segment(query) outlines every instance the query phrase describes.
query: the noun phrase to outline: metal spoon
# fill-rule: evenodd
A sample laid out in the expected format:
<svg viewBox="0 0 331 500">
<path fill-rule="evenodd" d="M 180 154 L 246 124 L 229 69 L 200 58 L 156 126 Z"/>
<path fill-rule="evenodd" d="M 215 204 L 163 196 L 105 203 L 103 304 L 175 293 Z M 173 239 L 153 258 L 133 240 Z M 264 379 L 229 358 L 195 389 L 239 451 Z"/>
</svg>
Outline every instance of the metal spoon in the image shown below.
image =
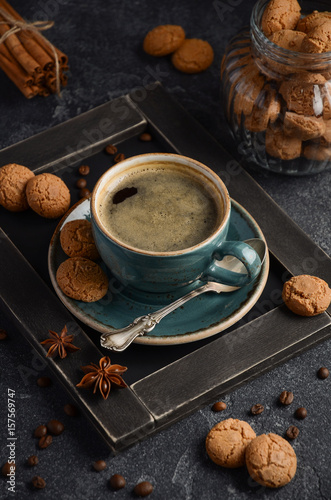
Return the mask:
<svg viewBox="0 0 331 500">
<path fill-rule="evenodd" d="M 232 286 L 226 285 L 216 282 L 209 281 L 168 305 L 154 312 L 137 318 L 129 325 L 123 328 L 112 330 L 111 332 L 102 334 L 100 340 L 101 346 L 114 351 L 120 352 L 126 349 L 133 341 L 136 337 L 141 336 L 152 331 L 157 324 L 167 315 L 188 301 L 192 298 L 209 291 L 218 293 L 225 292 L 231 292 L 239 289 L 241 286 Z M 266 252 L 266 244 L 262 239 L 254 238 L 244 241 L 248 244 L 256 251 L 260 258 L 262 265 L 265 258 Z M 219 266 L 232 271 L 238 272 L 242 269 L 243 265 L 238 259 L 227 255 L 219 264 Z"/>
</svg>

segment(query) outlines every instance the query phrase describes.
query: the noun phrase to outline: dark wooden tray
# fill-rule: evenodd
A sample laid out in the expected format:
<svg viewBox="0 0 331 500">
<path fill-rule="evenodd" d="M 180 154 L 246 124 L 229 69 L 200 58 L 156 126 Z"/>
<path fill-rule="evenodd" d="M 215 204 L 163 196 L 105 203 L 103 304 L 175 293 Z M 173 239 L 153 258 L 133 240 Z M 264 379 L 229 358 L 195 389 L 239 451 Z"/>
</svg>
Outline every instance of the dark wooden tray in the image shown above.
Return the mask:
<svg viewBox="0 0 331 500">
<path fill-rule="evenodd" d="M 81 407 L 114 452 L 118 451 L 169 425 L 216 398 L 279 364 L 331 335 L 330 311 L 311 318 L 296 317 L 281 304 L 279 295 L 282 283 L 292 274 L 304 273 L 307 262 L 314 262 L 314 274 L 331 282 L 331 260 L 272 200 L 251 177 L 158 83 L 152 88 L 116 99 L 53 128 L 1 151 L 0 165 L 12 162 L 26 164 L 36 172 L 49 171 L 63 177 L 77 200 L 75 185 L 78 165 L 86 162 L 92 167 L 88 180 L 92 186 L 103 171 L 111 165 L 110 157 L 104 154 L 103 149 L 106 144 L 115 143 L 127 156 L 160 150 L 180 153 L 197 159 L 211 167 L 226 183 L 232 197 L 246 208 L 259 224 L 266 237 L 271 255 L 271 269 L 266 290 L 253 310 L 238 324 L 227 331 L 201 342 L 167 348 L 133 345 L 124 353 L 111 355 L 112 361 L 129 366 L 126 378 L 130 388 L 123 390 L 114 390 L 107 401 L 75 387 L 82 375 L 79 367 L 99 359 L 103 354 L 98 345 L 98 335 L 74 319 L 54 293 L 47 273 L 47 250 L 56 222 L 38 218 L 32 211 L 14 215 L 1 209 L 0 252 L 0 303 L 4 312 L 10 314 L 24 336 L 44 358 L 46 349 L 39 342 L 46 338 L 48 329 L 59 331 L 66 323 L 75 335 L 81 350 L 63 360 L 47 358 L 49 365 L 71 396 Z M 146 129 L 151 131 L 155 140 L 148 144 L 138 141 L 138 135 Z"/>
</svg>

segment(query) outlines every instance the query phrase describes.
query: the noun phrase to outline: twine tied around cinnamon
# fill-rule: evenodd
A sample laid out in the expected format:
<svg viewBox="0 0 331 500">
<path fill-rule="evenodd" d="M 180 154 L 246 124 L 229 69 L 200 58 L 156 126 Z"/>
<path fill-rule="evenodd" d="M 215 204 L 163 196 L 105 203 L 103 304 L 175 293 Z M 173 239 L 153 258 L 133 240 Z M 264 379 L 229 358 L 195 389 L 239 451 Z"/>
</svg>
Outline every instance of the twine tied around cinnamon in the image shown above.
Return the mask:
<svg viewBox="0 0 331 500">
<path fill-rule="evenodd" d="M 21 21 L 14 18 L 3 9 L 0 6 L 0 14 L 5 21 L 0 21 L 0 25 L 8 25 L 12 27 L 0 37 L 0 46 L 11 35 L 15 34 L 21 31 L 30 31 L 39 35 L 49 47 L 54 57 L 55 65 L 56 91 L 57 95 L 60 95 L 60 67 L 56 51 L 52 43 L 46 38 L 40 32 L 50 29 L 54 25 L 54 21 L 39 21 L 31 22 Z"/>
</svg>

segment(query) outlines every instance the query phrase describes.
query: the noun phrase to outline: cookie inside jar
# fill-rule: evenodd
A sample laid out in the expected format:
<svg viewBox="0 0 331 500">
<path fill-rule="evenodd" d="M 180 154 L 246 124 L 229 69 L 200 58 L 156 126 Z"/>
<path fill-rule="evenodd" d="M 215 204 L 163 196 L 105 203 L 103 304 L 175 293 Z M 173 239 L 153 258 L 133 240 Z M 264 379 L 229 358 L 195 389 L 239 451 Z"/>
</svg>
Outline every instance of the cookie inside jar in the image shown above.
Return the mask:
<svg viewBox="0 0 331 500">
<path fill-rule="evenodd" d="M 226 117 L 238 145 L 238 152 L 249 162 L 272 171 L 293 175 L 315 174 L 331 167 L 331 12 L 327 11 L 326 2 L 305 2 L 277 0 L 259 0 L 252 11 L 250 29 L 243 29 L 228 45 L 222 61 L 222 95 Z"/>
</svg>

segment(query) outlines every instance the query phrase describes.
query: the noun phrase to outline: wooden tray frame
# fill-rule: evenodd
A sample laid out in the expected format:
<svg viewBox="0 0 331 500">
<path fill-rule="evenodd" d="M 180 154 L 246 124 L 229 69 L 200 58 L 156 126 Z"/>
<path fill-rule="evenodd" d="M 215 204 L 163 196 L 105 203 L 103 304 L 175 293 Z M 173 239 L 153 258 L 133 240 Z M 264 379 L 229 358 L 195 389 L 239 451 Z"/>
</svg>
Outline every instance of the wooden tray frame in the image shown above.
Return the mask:
<svg viewBox="0 0 331 500">
<path fill-rule="evenodd" d="M 100 358 L 102 354 L 47 285 L 14 245 L 4 231 L 0 228 L 0 305 L 12 318 L 24 335 L 41 356 L 45 356 L 44 348 L 39 344 L 44 338 L 44 325 L 52 323 L 61 327 L 70 322 L 79 336 L 81 350 L 73 357 L 69 356 L 60 362 L 47 358 L 50 367 L 114 452 L 119 451 L 173 423 L 218 397 L 298 354 L 331 335 L 330 309 L 317 317 L 305 318 L 294 316 L 282 305 L 254 320 L 230 332 L 131 385 L 128 389 L 116 391 L 105 402 L 86 391 L 78 390 L 75 385 L 80 377 L 78 367 Z M 223 147 L 219 144 L 156 82 L 147 89 L 124 96 L 102 105 L 62 124 L 0 151 L 0 165 L 13 162 L 31 165 L 35 172 L 46 169 L 57 172 L 103 149 L 106 144 L 121 141 L 139 134 L 148 128 L 176 152 L 196 159 L 206 164 L 220 176 L 229 188 L 232 197 L 246 208 L 259 224 L 267 240 L 270 251 L 290 274 L 306 273 L 307 265 L 313 263 L 314 274 L 331 283 L 331 260 L 277 205 Z"/>
</svg>

